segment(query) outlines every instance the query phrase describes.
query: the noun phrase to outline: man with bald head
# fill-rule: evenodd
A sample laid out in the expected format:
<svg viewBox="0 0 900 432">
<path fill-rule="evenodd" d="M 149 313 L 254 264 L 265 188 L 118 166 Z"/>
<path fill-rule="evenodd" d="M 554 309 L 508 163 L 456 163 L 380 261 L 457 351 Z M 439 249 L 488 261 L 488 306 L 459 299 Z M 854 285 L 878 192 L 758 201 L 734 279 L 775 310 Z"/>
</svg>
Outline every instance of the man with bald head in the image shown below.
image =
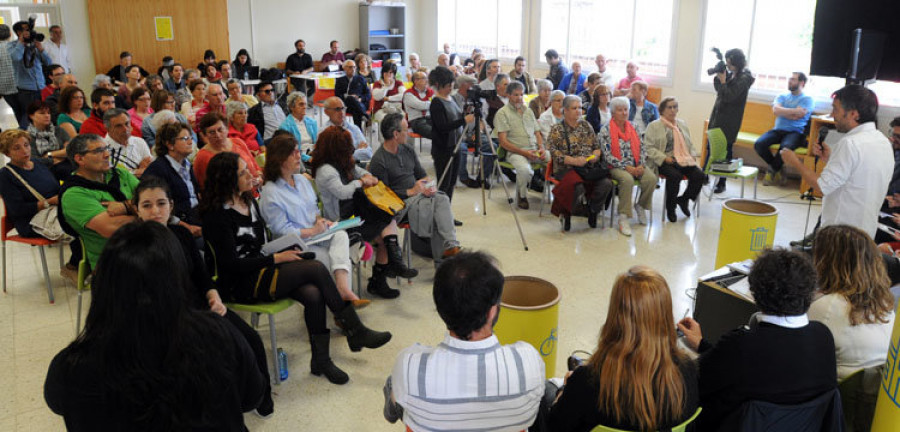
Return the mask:
<svg viewBox="0 0 900 432">
<path fill-rule="evenodd" d="M 564 91 L 567 94 L 577 95 L 584 90 L 584 86 L 587 76 L 582 73 L 582 65 L 578 62 L 572 62 L 572 71 L 564 76 L 556 89 Z"/>
<path fill-rule="evenodd" d="M 347 60 L 343 62 L 343 68 L 345 76 L 338 78 L 335 83 L 335 96 L 342 100 L 347 109 L 347 113 L 353 116 L 354 123 L 358 126 L 362 127 L 362 119 L 369 120 L 369 114 L 367 113 L 371 97 L 371 92 L 364 77 L 356 73 L 357 71 L 357 64 L 352 60 Z"/>
<path fill-rule="evenodd" d="M 328 119 L 324 124 L 324 128 L 331 127 L 336 127 L 344 129 L 350 132 L 355 150 L 354 153 L 354 160 L 358 161 L 367 161 L 371 160 L 373 153 L 372 149 L 365 140 L 365 137 L 360 128 L 353 124 L 344 114 L 346 110 L 346 106 L 341 99 L 335 96 L 327 98 L 324 103 L 324 107 L 325 113 Z"/>
<path fill-rule="evenodd" d="M 598 68 L 598 72 L 601 76 L 601 82 L 611 89 L 615 87 L 614 79 L 611 73 L 607 69 L 607 65 L 608 61 L 603 54 L 598 54 L 595 58 L 595 64 Z"/>
<path fill-rule="evenodd" d="M 640 67 L 633 61 L 629 61 L 626 66 L 626 77 L 622 78 L 617 85 L 613 96 L 626 96 L 630 93 L 632 84 L 636 81 L 644 81 L 641 77 L 636 74 Z"/>
<path fill-rule="evenodd" d="M 224 104 L 227 97 L 221 85 L 210 85 L 207 91 L 206 100 L 207 103 L 198 110 L 196 114 L 196 118 L 201 119 L 207 114 L 211 112 L 218 112 L 224 115 L 226 114 L 225 106 Z M 200 134 L 199 125 L 199 119 L 195 128 L 195 133 Z"/>
</svg>

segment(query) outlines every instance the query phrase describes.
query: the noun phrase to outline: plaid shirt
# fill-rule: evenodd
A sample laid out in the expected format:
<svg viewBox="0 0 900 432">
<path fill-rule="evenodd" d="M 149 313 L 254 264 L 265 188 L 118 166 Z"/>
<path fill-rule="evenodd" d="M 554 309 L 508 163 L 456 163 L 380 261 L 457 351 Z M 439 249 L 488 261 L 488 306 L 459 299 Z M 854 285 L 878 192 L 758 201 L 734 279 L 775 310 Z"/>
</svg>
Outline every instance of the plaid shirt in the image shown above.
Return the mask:
<svg viewBox="0 0 900 432">
<path fill-rule="evenodd" d="M 10 44 L 17 43 L 14 41 L 8 42 L 0 42 L 0 95 L 8 95 L 17 93 L 15 74 L 11 57 L 8 50 L 10 49 Z"/>
</svg>

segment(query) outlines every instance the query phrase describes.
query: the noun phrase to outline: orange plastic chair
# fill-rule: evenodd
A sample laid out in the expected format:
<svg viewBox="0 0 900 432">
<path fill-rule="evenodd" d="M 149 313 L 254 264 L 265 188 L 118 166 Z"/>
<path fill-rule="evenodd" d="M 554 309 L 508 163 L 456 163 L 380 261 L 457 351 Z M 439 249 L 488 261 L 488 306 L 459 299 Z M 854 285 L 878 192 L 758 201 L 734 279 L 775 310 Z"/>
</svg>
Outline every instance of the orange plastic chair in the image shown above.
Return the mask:
<svg viewBox="0 0 900 432">
<path fill-rule="evenodd" d="M 7 254 L 6 245 L 7 241 L 15 242 L 29 245 L 33 247 L 38 247 L 41 259 L 43 272 L 50 304 L 54 304 L 55 300 L 48 270 L 45 250 L 45 246 L 60 245 L 60 267 L 64 267 L 63 258 L 63 250 L 61 242 L 49 240 L 42 237 L 33 238 L 16 235 L 11 236 L 7 234 L 15 228 L 6 216 L 7 212 L 5 202 L 3 204 L 4 214 L 0 220 L 0 241 L 2 241 L 2 249 L 3 261 L 2 265 L 3 275 L 3 292 L 7 293 Z"/>
<path fill-rule="evenodd" d="M 539 217 L 542 217 L 542 212 L 544 205 L 545 199 L 549 204 L 551 201 L 551 196 L 550 185 L 556 186 L 559 184 L 559 180 L 558 180 L 552 176 L 553 168 L 553 158 L 551 157 L 548 161 L 545 169 L 544 176 L 545 181 L 544 190 L 545 197 L 542 197 L 540 210 L 539 213 Z"/>
</svg>

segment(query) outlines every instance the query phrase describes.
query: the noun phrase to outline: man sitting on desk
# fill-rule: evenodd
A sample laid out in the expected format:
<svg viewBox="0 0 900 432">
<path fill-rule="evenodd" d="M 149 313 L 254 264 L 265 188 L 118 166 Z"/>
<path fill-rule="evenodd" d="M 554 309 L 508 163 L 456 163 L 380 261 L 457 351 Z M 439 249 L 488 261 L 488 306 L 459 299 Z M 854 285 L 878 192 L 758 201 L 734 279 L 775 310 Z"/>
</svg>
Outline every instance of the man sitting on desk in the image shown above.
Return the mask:
<svg viewBox="0 0 900 432">
<path fill-rule="evenodd" d="M 327 98 L 324 102 L 324 107 L 325 113 L 328 118 L 324 125 L 323 129 L 330 127 L 336 127 L 344 129 L 351 133 L 355 150 L 353 156 L 356 162 L 372 160 L 373 150 L 366 142 L 365 137 L 360 128 L 353 124 L 344 114 L 346 109 L 344 104 L 340 98 L 335 96 Z"/>
<path fill-rule="evenodd" d="M 802 93 L 808 77 L 802 72 L 794 72 L 788 82 L 788 88 L 789 92 L 778 96 L 773 103 L 773 112 L 776 117 L 774 129 L 770 130 L 757 139 L 754 145 L 756 153 L 769 165 L 764 180 L 764 185 L 769 185 L 773 183 L 784 184 L 786 180 L 782 173 L 784 163 L 780 155 L 780 150 L 785 149 L 794 150 L 806 144 L 806 138 L 803 133 L 814 106 L 814 102 L 811 97 Z M 780 144 L 779 152 L 773 156 L 769 148 L 772 144 Z"/>
<path fill-rule="evenodd" d="M 873 238 L 876 233 L 879 212 L 892 176 L 894 165 L 892 148 L 887 138 L 875 128 L 875 123 L 878 107 L 878 99 L 874 92 L 860 85 L 847 85 L 833 94 L 832 113 L 837 131 L 846 134 L 835 146 L 834 151 L 825 143 L 813 147 L 812 153 L 826 163 L 821 176 L 803 164 L 792 150 L 783 148 L 780 152 L 784 163 L 796 169 L 813 189 L 824 196 L 821 215 L 821 226 L 844 224 L 860 228 Z"/>
<path fill-rule="evenodd" d="M 348 60 L 343 63 L 343 68 L 345 76 L 337 78 L 335 85 L 335 96 L 343 100 L 349 114 L 353 116 L 354 123 L 361 128 L 363 119 L 368 121 L 370 117 L 367 112 L 371 98 L 371 92 L 364 77 L 356 73 L 357 69 L 356 63 L 352 60 Z"/>
<path fill-rule="evenodd" d="M 285 65 L 286 73 L 288 76 L 298 74 L 305 74 L 313 71 L 314 65 L 311 55 L 305 52 L 305 41 L 299 38 L 294 44 L 296 52 L 288 56 Z M 292 86 L 298 91 L 305 93 L 309 96 L 310 92 L 307 86 L 307 81 L 300 78 L 290 78 Z"/>
<path fill-rule="evenodd" d="M 248 110 L 248 122 L 254 125 L 262 135 L 265 142 L 271 139 L 274 134 L 286 117 L 286 109 L 275 99 L 273 82 L 267 81 L 262 81 L 257 88 L 257 96 L 259 103 Z"/>
<path fill-rule="evenodd" d="M 346 60 L 342 52 L 340 51 L 339 42 L 333 39 L 330 43 L 330 51 L 323 54 L 321 61 L 321 66 L 324 71 L 328 71 L 328 66 L 333 65 L 339 67 Z"/>
</svg>

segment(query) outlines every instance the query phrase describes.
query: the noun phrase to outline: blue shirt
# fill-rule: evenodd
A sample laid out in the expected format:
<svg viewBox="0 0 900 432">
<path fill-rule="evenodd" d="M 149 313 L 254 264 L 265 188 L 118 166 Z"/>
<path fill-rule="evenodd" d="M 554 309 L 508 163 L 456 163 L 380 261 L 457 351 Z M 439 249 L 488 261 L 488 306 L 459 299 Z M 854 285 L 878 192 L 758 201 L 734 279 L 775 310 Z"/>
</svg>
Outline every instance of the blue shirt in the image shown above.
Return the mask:
<svg viewBox="0 0 900 432">
<path fill-rule="evenodd" d="M 295 187 L 291 186 L 288 182 L 281 178 L 274 182 L 269 181 L 264 184 L 261 191 L 260 208 L 268 227 L 276 238 L 314 226 L 319 212 L 316 193 L 311 184 L 303 175 L 293 174 Z"/>
<path fill-rule="evenodd" d="M 45 86 L 45 79 L 42 68 L 53 63 L 50 57 L 44 52 L 40 52 L 35 49 L 33 63 L 30 68 L 25 67 L 24 59 L 25 49 L 25 45 L 16 42 L 8 44 L 7 48 L 12 59 L 16 80 L 17 88 L 25 90 L 38 91 L 42 90 Z"/>
<path fill-rule="evenodd" d="M 781 116 L 776 117 L 774 129 L 794 132 L 803 133 L 805 126 L 809 119 L 814 107 L 814 102 L 812 98 L 802 93 L 796 96 L 791 93 L 787 93 L 781 95 L 776 98 L 775 103 L 787 109 L 791 109 L 800 107 L 806 110 L 806 114 L 803 118 L 796 120 L 792 120 Z"/>
</svg>

